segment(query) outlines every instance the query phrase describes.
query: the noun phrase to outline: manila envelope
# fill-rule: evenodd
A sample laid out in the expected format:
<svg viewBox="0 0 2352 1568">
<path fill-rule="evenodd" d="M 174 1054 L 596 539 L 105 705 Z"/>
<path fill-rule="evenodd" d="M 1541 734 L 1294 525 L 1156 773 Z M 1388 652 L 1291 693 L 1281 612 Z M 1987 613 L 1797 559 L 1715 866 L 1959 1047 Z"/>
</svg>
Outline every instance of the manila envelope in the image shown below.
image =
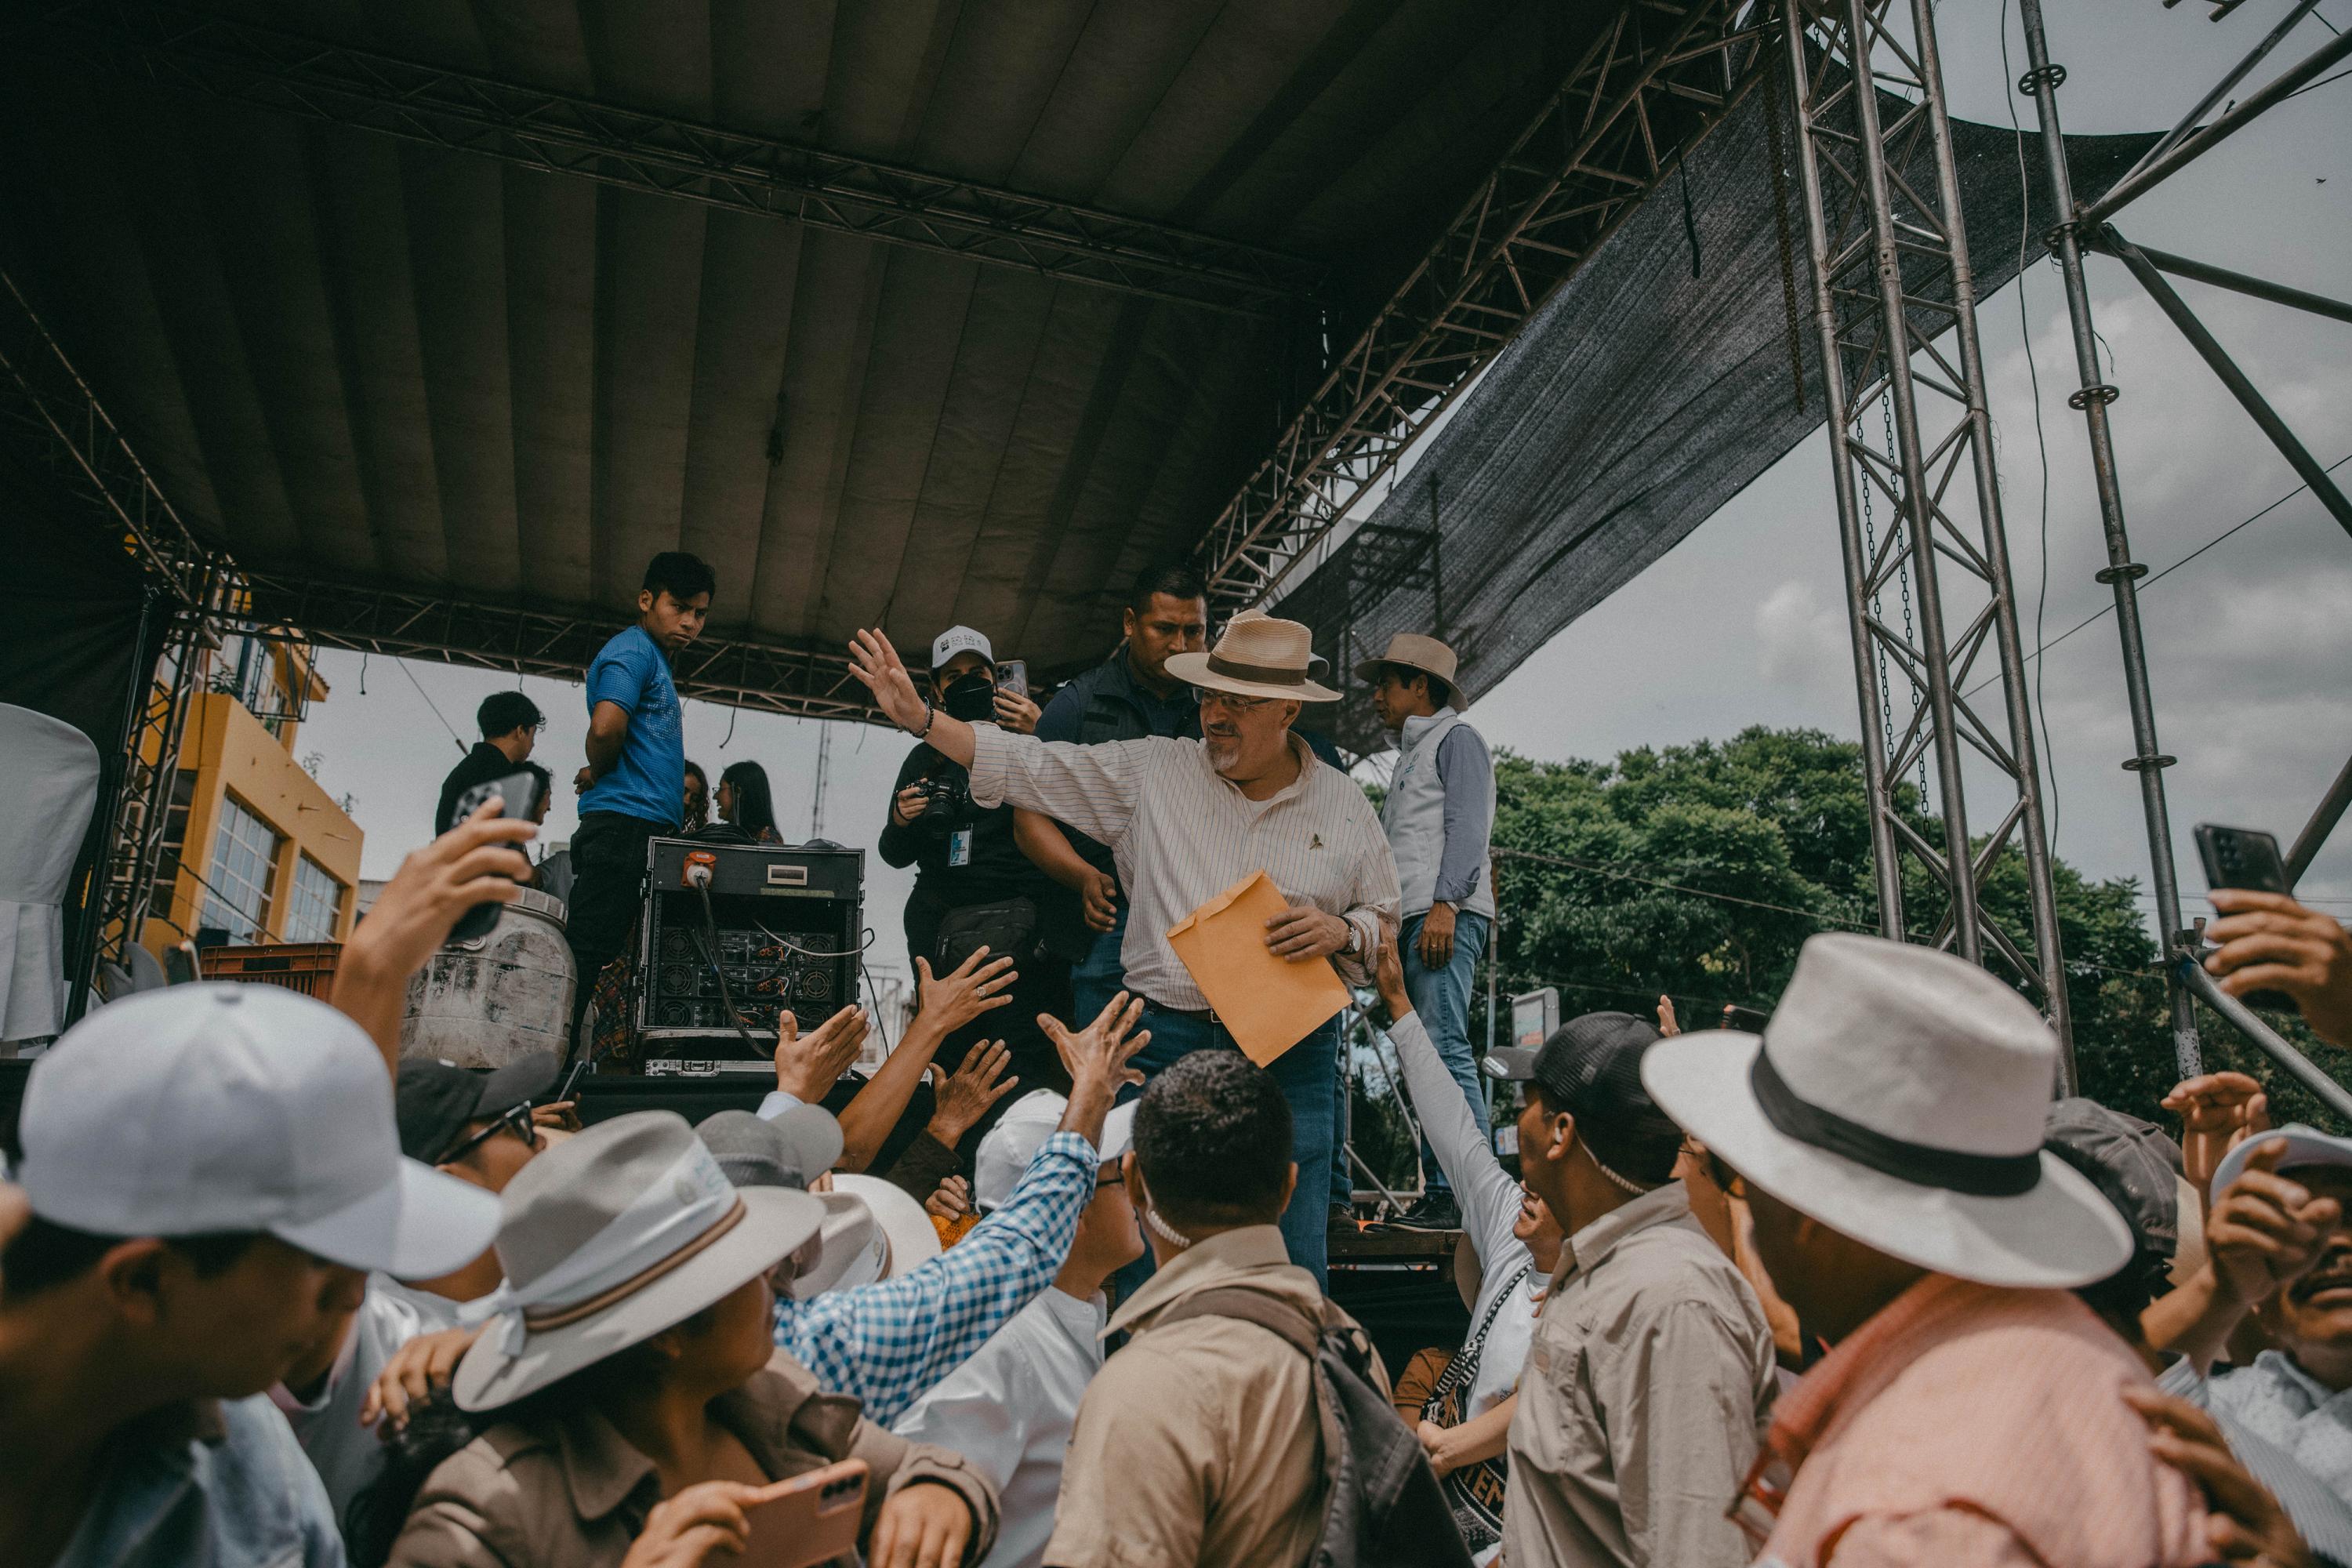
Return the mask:
<svg viewBox="0 0 2352 1568">
<path fill-rule="evenodd" d="M 1349 1005 L 1349 994 L 1331 964 L 1324 960 L 1288 962 L 1265 947 L 1265 921 L 1282 913 L 1289 904 L 1262 868 L 1204 902 L 1168 931 L 1168 942 L 1247 1058 L 1264 1067 Z"/>
</svg>

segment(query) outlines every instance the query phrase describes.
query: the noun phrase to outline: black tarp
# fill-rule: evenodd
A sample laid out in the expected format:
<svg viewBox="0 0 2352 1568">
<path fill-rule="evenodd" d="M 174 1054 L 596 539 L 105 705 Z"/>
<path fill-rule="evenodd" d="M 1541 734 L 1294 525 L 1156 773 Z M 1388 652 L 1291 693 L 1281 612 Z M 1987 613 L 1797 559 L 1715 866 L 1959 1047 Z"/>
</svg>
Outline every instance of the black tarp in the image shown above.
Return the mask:
<svg viewBox="0 0 2352 1568">
<path fill-rule="evenodd" d="M 1498 683 L 1546 641 L 1662 556 L 1823 422 L 1818 343 L 1789 94 L 1753 91 L 1688 161 L 1539 310 L 1360 530 L 1280 602 L 1278 612 L 1310 624 L 1318 647 L 1348 662 L 1374 654 L 1395 631 L 1441 632 L 1461 653 L 1461 682 L 1473 698 Z M 2029 262 L 2041 258 L 2049 216 L 2038 146 L 2027 145 L 2030 199 L 2042 209 L 2022 215 L 2018 138 L 2009 129 L 1954 121 L 1962 205 L 1979 300 L 2018 274 L 2021 215 Z M 2137 160 L 2153 135 L 2068 138 L 2076 195 L 2093 200 Z M 1399 542 L 1435 520 L 1441 552 L 1435 574 L 1382 570 L 1375 557 L 1405 554 Z M 1380 749 L 1367 703 L 1342 708 L 1340 742 L 1357 749 Z M 1787 251 L 1775 208 L 1769 110 L 1780 113 Z M 1807 377 L 1803 406 L 1797 405 L 1786 283 L 1794 289 L 1794 342 Z M 1922 138 L 1909 177 L 1932 190 L 1934 164 Z M 1882 95 L 1888 121 L 1905 106 Z"/>
</svg>

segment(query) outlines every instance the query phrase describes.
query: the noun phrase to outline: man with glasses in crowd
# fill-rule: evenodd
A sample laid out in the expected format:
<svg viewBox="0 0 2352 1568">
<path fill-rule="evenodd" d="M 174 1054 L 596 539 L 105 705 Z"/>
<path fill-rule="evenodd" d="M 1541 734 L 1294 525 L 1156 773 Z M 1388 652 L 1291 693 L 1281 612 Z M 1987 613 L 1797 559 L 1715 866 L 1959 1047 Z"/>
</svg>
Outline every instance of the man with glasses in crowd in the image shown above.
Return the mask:
<svg viewBox="0 0 2352 1568">
<path fill-rule="evenodd" d="M 1348 775 L 1320 762 L 1292 729 L 1303 703 L 1338 700 L 1338 694 L 1310 679 L 1310 633 L 1301 623 L 1263 616 L 1236 618 L 1211 652 L 1172 654 L 1166 668 L 1195 689 L 1202 736 L 1198 742 L 1157 737 L 1088 746 L 1049 743 L 940 713 L 918 690 L 894 649 L 877 631 L 860 632 L 851 666 L 889 719 L 970 769 L 972 797 L 985 806 L 1003 801 L 1050 816 L 1109 846 L 1130 907 L 1120 958 L 1128 988 L 1148 1000 L 1142 1025 L 1152 1036 L 1136 1064 L 1152 1075 L 1196 1049 L 1237 1047 L 1168 942 L 1168 931 L 1203 902 L 1262 868 L 1289 904 L 1265 932 L 1267 948 L 1292 963 L 1333 963 L 1350 983 L 1368 985 L 1378 943 L 1391 937 L 1402 900 L 1394 859 L 1369 801 Z M 1328 1171 L 1336 1125 L 1338 1021 L 1331 1020 L 1275 1058 L 1269 1068 L 1293 1110 L 1294 1156 L 1302 1171 Z M 1319 1189 L 1285 1210 L 1281 1227 L 1293 1262 L 1325 1277 L 1326 1212 Z"/>
</svg>

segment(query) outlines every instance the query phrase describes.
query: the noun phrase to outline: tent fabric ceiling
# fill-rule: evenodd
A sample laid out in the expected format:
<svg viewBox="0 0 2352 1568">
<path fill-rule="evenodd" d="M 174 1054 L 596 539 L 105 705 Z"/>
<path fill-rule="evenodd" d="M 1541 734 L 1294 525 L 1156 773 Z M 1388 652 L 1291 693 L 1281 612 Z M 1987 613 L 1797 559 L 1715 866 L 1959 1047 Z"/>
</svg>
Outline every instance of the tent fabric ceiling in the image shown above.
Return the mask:
<svg viewBox="0 0 2352 1568">
<path fill-rule="evenodd" d="M 6 265 L 190 522 L 252 568 L 608 616 L 630 603 L 646 557 L 685 547 L 719 565 L 714 633 L 827 649 L 879 618 L 904 647 L 964 620 L 1051 674 L 1099 655 L 1123 582 L 1150 559 L 1187 551 L 1277 432 L 1329 339 L 1345 342 L 1550 90 L 1614 7 L 1428 0 L 687 0 L 656 7 L 573 0 L 247 0 L 216 12 L 348 47 L 1071 201 L 1298 255 L 1328 268 L 1328 300 L 1271 318 L 1223 313 L 426 147 L 10 49 L 1 66 L 0 264 Z"/>
</svg>

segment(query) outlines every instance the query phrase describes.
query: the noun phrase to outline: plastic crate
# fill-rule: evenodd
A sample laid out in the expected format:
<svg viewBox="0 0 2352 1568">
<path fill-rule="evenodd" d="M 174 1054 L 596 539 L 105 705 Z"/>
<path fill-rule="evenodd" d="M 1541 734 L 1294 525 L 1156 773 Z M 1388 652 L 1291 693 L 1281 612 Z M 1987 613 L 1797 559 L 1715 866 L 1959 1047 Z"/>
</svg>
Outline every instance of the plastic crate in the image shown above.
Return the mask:
<svg viewBox="0 0 2352 1568">
<path fill-rule="evenodd" d="M 324 1000 L 331 992 L 341 949 L 340 942 L 219 946 L 202 951 L 201 970 L 205 980 L 275 984 Z"/>
</svg>

